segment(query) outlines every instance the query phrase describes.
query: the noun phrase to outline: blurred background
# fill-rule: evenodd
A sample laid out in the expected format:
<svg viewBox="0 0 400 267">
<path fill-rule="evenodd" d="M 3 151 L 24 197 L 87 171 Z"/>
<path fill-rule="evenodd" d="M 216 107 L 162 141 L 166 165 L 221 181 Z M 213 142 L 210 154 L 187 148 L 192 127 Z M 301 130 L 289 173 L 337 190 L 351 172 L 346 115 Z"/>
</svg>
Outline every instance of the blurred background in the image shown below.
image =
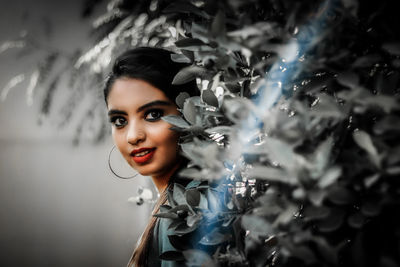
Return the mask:
<svg viewBox="0 0 400 267">
<path fill-rule="evenodd" d="M 37 61 L 52 49 L 61 54 L 70 54 L 77 49 L 83 49 L 90 46 L 90 30 L 92 18 L 96 16 L 96 10 L 82 18 L 85 7 L 90 1 L 30 0 L 1 0 L 0 19 L 0 89 L 2 93 L 0 107 L 0 266 L 124 266 L 128 261 L 136 242 L 146 223 L 151 210 L 151 204 L 147 203 L 139 206 L 127 200 L 131 197 L 137 195 L 138 188 L 142 186 L 152 188 L 149 177 L 142 177 L 126 180 L 115 178 L 108 169 L 107 158 L 112 145 L 111 136 L 106 137 L 104 141 L 94 143 L 84 138 L 77 144 L 73 144 L 77 121 L 73 116 L 67 126 L 56 127 L 58 119 L 56 115 L 39 116 L 41 97 L 39 90 L 31 103 L 27 96 L 27 88 L 29 88 L 29 76 L 19 80 L 14 78 L 15 87 L 9 88 L 13 78 L 25 73 L 31 73 L 37 66 Z M 15 47 L 7 47 L 7 41 L 29 34 L 35 44 L 22 52 L 18 49 L 18 43 L 14 43 Z M 62 103 L 64 93 L 69 91 L 68 85 L 65 81 L 58 88 L 52 106 L 55 110 L 58 103 Z M 102 13 L 105 9 L 105 4 L 99 4 L 96 9 Z M 116 157 L 116 165 L 124 168 L 122 160 Z M 123 170 L 128 176 L 130 170 Z M 79 105 L 85 106 L 84 100 Z"/>
</svg>

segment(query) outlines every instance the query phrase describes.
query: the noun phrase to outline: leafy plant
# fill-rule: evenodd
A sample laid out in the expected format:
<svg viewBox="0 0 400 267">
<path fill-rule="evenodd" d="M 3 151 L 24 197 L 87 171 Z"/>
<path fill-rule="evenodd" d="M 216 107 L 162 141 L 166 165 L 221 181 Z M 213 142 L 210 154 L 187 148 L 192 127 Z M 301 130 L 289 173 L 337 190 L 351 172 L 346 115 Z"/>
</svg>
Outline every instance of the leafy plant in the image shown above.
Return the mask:
<svg viewBox="0 0 400 267">
<path fill-rule="evenodd" d="M 173 60 L 192 64 L 176 75 L 174 83 L 178 84 L 196 79 L 202 90 L 200 97 L 178 96 L 176 102 L 183 116 L 169 116 L 162 118 L 182 133 L 182 151 L 190 161 L 189 167 L 180 172 L 181 176 L 198 180 L 197 186 L 185 188 L 176 183 L 168 198 L 168 205 L 164 205 L 156 216 L 172 220 L 170 227 L 174 232 L 169 239 L 178 251 L 162 254 L 165 260 L 184 259 L 189 266 L 207 264 L 214 266 L 399 266 L 399 222 L 396 216 L 400 209 L 399 202 L 400 145 L 398 140 L 400 59 L 399 24 L 393 1 L 366 2 L 351 0 L 293 2 L 288 0 L 213 1 L 205 0 L 171 1 L 121 1 L 110 1 L 107 12 L 94 23 L 101 39 L 93 48 L 77 58 L 74 69 L 103 77 L 114 55 L 126 47 L 146 45 L 167 47 L 177 52 Z M 99 136 L 103 136 L 106 130 L 98 126 Z"/>
</svg>

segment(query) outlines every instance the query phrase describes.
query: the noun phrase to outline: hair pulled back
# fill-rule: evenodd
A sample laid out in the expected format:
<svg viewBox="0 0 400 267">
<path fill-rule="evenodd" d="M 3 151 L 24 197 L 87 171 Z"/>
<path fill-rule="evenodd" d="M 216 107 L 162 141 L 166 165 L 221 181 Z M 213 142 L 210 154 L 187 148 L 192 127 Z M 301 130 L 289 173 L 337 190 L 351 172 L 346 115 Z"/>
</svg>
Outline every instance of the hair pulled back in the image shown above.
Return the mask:
<svg viewBox="0 0 400 267">
<path fill-rule="evenodd" d="M 171 56 L 173 53 L 165 49 L 148 47 L 139 47 L 127 51 L 122 54 L 116 59 L 111 72 L 107 78 L 104 90 L 104 95 L 106 103 L 108 96 L 115 81 L 120 78 L 131 78 L 143 80 L 149 83 L 161 91 L 174 103 L 177 96 L 182 92 L 186 92 L 191 96 L 199 95 L 199 91 L 195 79 L 189 82 L 184 84 L 177 85 L 171 84 L 175 76 L 180 70 L 189 65 L 184 63 L 179 63 L 172 61 Z"/>
<path fill-rule="evenodd" d="M 104 90 L 104 96 L 106 104 L 110 92 L 114 83 L 117 79 L 128 78 L 139 79 L 147 82 L 163 92 L 174 104 L 177 97 L 182 92 L 186 92 L 191 96 L 199 95 L 199 90 L 194 79 L 184 84 L 176 85 L 172 84 L 173 79 L 178 72 L 189 64 L 173 62 L 171 58 L 172 52 L 160 48 L 140 47 L 125 52 L 116 59 L 111 72 L 107 78 Z M 157 221 L 156 217 L 152 216 L 143 233 L 138 245 L 134 251 L 128 265 L 137 267 L 148 266 L 147 262 L 151 243 L 155 226 Z M 160 206 L 167 202 L 167 196 L 168 187 L 163 193 L 162 191 L 152 213 L 155 214 L 159 211 Z M 173 181 L 169 181 L 170 186 Z"/>
</svg>

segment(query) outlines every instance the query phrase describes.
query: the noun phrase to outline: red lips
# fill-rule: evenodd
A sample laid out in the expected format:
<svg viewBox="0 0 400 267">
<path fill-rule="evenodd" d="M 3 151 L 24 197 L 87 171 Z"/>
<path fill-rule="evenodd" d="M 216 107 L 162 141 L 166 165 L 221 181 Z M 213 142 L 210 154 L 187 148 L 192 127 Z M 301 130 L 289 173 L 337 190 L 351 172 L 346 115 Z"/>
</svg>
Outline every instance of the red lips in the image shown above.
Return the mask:
<svg viewBox="0 0 400 267">
<path fill-rule="evenodd" d="M 135 162 L 138 163 L 142 164 L 150 160 L 153 156 L 156 148 L 139 148 L 141 149 L 133 150 L 130 154 Z M 138 155 L 139 153 L 143 153 L 145 155 Z"/>
</svg>

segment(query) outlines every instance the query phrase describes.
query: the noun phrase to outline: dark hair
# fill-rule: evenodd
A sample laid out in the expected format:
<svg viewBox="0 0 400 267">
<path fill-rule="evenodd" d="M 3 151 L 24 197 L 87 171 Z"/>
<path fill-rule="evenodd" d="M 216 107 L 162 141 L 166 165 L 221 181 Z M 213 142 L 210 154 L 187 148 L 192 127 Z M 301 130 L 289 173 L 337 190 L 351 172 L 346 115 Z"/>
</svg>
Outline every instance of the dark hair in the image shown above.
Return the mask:
<svg viewBox="0 0 400 267">
<path fill-rule="evenodd" d="M 194 79 L 184 84 L 178 85 L 173 85 L 172 82 L 175 76 L 180 70 L 189 64 L 173 62 L 171 58 L 172 52 L 160 48 L 140 47 L 125 52 L 116 59 L 111 72 L 107 78 L 104 90 L 104 95 L 106 103 L 111 89 L 115 81 L 120 78 L 132 78 L 144 80 L 162 91 L 174 103 L 177 96 L 182 92 L 186 92 L 191 96 L 199 95 L 199 90 Z M 134 252 L 127 266 L 137 266 L 135 267 L 147 266 L 147 260 L 154 229 L 157 221 L 156 217 L 152 216 L 144 231 L 139 243 Z M 173 181 L 169 181 L 169 186 L 161 195 L 154 207 L 153 214 L 157 213 L 161 205 L 165 204 L 167 200 L 167 192 Z"/>
<path fill-rule="evenodd" d="M 119 78 L 132 78 L 144 80 L 164 92 L 167 97 L 174 103 L 177 96 L 182 92 L 186 92 L 191 96 L 199 95 L 199 91 L 195 80 L 193 80 L 183 84 L 177 85 L 171 84 L 175 76 L 180 70 L 189 65 L 184 63 L 179 63 L 172 61 L 171 56 L 173 53 L 165 49 L 148 47 L 139 47 L 125 52 L 116 59 L 111 72 L 107 78 L 104 90 L 104 97 L 107 104 L 107 99 L 114 82 Z"/>
</svg>

